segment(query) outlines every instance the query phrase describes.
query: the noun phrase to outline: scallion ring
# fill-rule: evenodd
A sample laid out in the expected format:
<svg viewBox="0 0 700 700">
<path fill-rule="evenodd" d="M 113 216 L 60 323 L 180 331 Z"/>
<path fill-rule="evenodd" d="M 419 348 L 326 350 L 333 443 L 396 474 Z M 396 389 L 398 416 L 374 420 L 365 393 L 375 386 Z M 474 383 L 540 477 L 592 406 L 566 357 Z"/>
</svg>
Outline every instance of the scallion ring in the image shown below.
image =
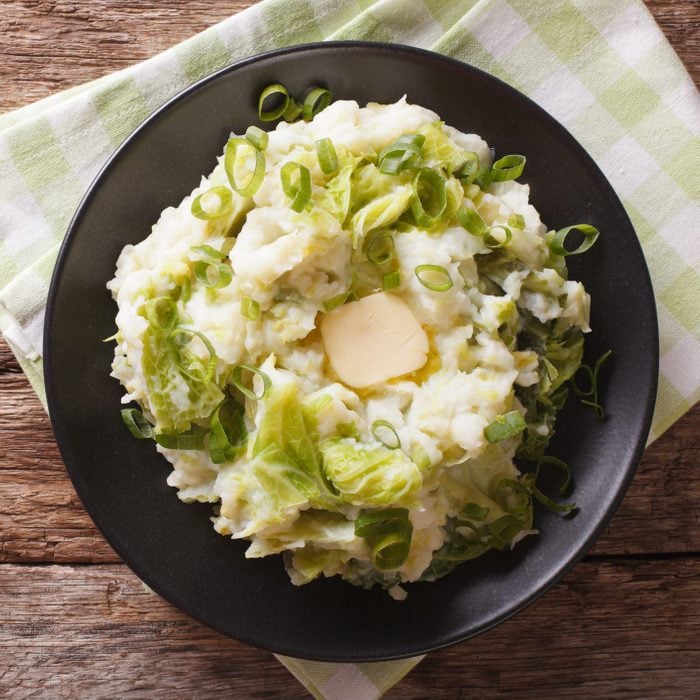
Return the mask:
<svg viewBox="0 0 700 700">
<path fill-rule="evenodd" d="M 598 229 L 591 225 L 585 224 L 576 224 L 559 230 L 551 236 L 549 243 L 549 247 L 552 252 L 557 255 L 564 256 L 579 254 L 584 252 L 593 246 L 599 235 Z M 584 236 L 583 240 L 578 247 L 572 250 L 568 250 L 565 246 L 566 239 L 570 232 L 576 230 Z"/>
<path fill-rule="evenodd" d="M 125 408 L 120 410 L 122 419 L 133 436 L 138 439 L 147 439 L 154 437 L 153 427 L 144 416 L 140 410 L 133 408 Z"/>
<path fill-rule="evenodd" d="M 224 161 L 225 170 L 232 189 L 242 196 L 247 197 L 252 197 L 261 185 L 265 174 L 265 155 L 246 139 L 237 137 L 233 137 L 228 140 L 225 150 Z M 252 154 L 255 161 L 253 171 L 250 175 L 246 184 L 239 184 L 236 178 L 236 169 L 241 165 L 241 159 L 249 158 Z"/>
<path fill-rule="evenodd" d="M 419 470 L 423 471 L 431 466 L 431 459 L 422 447 L 418 447 L 410 453 L 410 459 L 415 463 Z"/>
<path fill-rule="evenodd" d="M 585 405 L 590 406 L 599 420 L 605 419 L 605 411 L 598 398 L 598 377 L 601 365 L 612 355 L 612 350 L 609 350 L 598 358 L 593 368 L 584 364 L 580 365 L 574 374 L 571 380 L 571 384 L 574 391 L 581 398 L 581 402 Z M 585 391 L 580 387 L 577 380 L 577 375 L 581 372 L 585 373 L 590 383 L 589 389 Z M 589 401 L 587 397 L 591 397 Z"/>
<path fill-rule="evenodd" d="M 446 183 L 445 179 L 438 171 L 431 168 L 420 168 L 412 180 L 412 195 L 410 203 L 414 218 L 418 226 L 428 228 L 436 224 L 445 211 L 447 204 Z"/>
<path fill-rule="evenodd" d="M 291 200 L 290 207 L 297 212 L 301 212 L 311 200 L 312 193 L 310 171 L 306 166 L 294 161 L 289 161 L 283 165 L 280 171 L 281 182 L 283 191 Z M 293 182 L 293 175 L 297 173 L 297 181 Z"/>
<path fill-rule="evenodd" d="M 194 262 L 193 269 L 195 277 L 200 283 L 206 287 L 216 289 L 224 288 L 230 284 L 232 280 L 232 271 L 230 266 L 226 262 L 212 263 L 202 260 Z"/>
<path fill-rule="evenodd" d="M 512 239 L 512 233 L 508 227 L 503 225 L 493 225 L 484 236 L 484 244 L 492 250 L 504 248 Z"/>
<path fill-rule="evenodd" d="M 258 103 L 258 113 L 260 120 L 266 122 L 275 120 L 283 116 L 288 107 L 290 100 L 290 96 L 286 87 L 281 84 L 272 84 L 265 88 L 260 95 Z M 282 95 L 282 102 L 274 108 L 265 110 L 265 102 L 270 98 L 277 95 Z"/>
<path fill-rule="evenodd" d="M 203 245 L 193 246 L 189 250 L 200 256 L 204 260 L 208 262 L 222 262 L 224 255 L 210 245 L 204 244 Z"/>
<path fill-rule="evenodd" d="M 336 151 L 330 138 L 324 138 L 316 141 L 315 145 L 319 166 L 324 174 L 329 175 L 336 173 L 338 170 L 339 165 Z"/>
<path fill-rule="evenodd" d="M 499 416 L 491 423 L 484 428 L 484 435 L 489 443 L 496 443 L 515 436 L 521 433 L 526 427 L 525 419 L 519 411 L 513 410 L 503 415 Z"/>
<path fill-rule="evenodd" d="M 425 287 L 432 291 L 439 292 L 443 292 L 447 291 L 453 287 L 453 281 L 448 270 L 442 266 L 430 264 L 417 265 L 414 271 L 419 282 Z"/>
<path fill-rule="evenodd" d="M 219 464 L 233 459 L 236 455 L 239 448 L 245 440 L 247 433 L 243 417 L 244 411 L 242 405 L 233 398 L 227 398 L 216 408 L 211 417 L 210 424 L 210 433 L 208 443 L 209 453 L 213 463 Z"/>
<path fill-rule="evenodd" d="M 388 508 L 380 511 L 371 511 L 361 513 L 355 522 L 355 534 L 365 539 L 371 551 L 372 560 L 378 569 L 386 570 L 400 567 L 407 560 L 410 547 L 413 529 L 407 508 Z"/>
<path fill-rule="evenodd" d="M 523 516 L 530 512 L 532 505 L 531 495 L 532 495 L 531 489 L 519 481 L 512 479 L 503 478 L 498 481 L 495 486 L 496 500 L 505 512 L 518 516 Z"/>
<path fill-rule="evenodd" d="M 407 169 L 412 169 L 418 167 L 422 159 L 422 147 L 425 141 L 425 137 L 423 134 L 414 133 L 403 135 L 394 142 L 380 151 L 378 155 L 377 162 L 380 173 L 395 175 Z"/>
<path fill-rule="evenodd" d="M 177 325 L 178 319 L 178 311 L 176 303 L 172 298 L 163 296 L 149 300 L 144 306 L 144 311 L 146 319 L 152 327 L 160 331 L 170 332 Z"/>
<path fill-rule="evenodd" d="M 286 109 L 281 117 L 287 122 L 293 122 L 297 120 L 302 113 L 302 105 L 300 105 L 294 97 L 290 96 L 289 102 Z"/>
<path fill-rule="evenodd" d="M 193 201 L 191 207 L 191 213 L 197 218 L 205 220 L 210 220 L 215 219 L 231 211 L 233 207 L 233 202 L 232 193 L 230 189 L 224 186 L 217 186 L 211 188 L 205 192 L 198 195 Z"/>
<path fill-rule="evenodd" d="M 199 331 L 182 327 L 177 327 L 171 331 L 168 337 L 168 341 L 178 350 L 176 362 L 181 372 L 185 375 L 193 378 L 199 381 L 208 382 L 212 380 L 216 371 L 218 359 L 216 352 L 213 346 L 206 336 Z M 180 350 L 191 341 L 193 337 L 198 338 L 205 347 L 209 356 L 205 370 L 203 374 L 197 373 L 195 374 L 190 366 L 185 366 L 180 357 Z M 195 356 L 197 360 L 201 362 L 201 358 Z"/>
<path fill-rule="evenodd" d="M 525 220 L 523 215 L 515 213 L 516 214 L 511 214 L 508 218 L 507 223 L 509 227 L 521 230 L 525 229 Z"/>
<path fill-rule="evenodd" d="M 250 296 L 246 295 L 241 300 L 241 314 L 245 317 L 251 320 L 256 320 L 260 314 L 260 304 Z"/>
<path fill-rule="evenodd" d="M 389 449 L 397 449 L 401 447 L 401 442 L 397 432 L 393 425 L 387 420 L 380 419 L 374 421 L 371 426 L 371 433 L 375 439 Z M 391 435 L 388 439 L 385 431 L 388 431 Z"/>
<path fill-rule="evenodd" d="M 203 450 L 205 433 L 200 429 L 194 427 L 188 431 L 176 434 L 162 433 L 156 433 L 154 437 L 157 443 L 163 447 L 170 449 L 183 450 Z"/>
<path fill-rule="evenodd" d="M 269 137 L 268 133 L 256 126 L 250 125 L 246 131 L 245 138 L 257 149 L 261 151 L 265 151 L 269 142 Z"/>
<path fill-rule="evenodd" d="M 507 513 L 488 524 L 487 527 L 492 537 L 492 544 L 497 549 L 503 549 L 507 547 L 518 533 L 522 531 L 523 527 L 522 521 L 513 514 Z"/>
<path fill-rule="evenodd" d="M 309 121 L 313 118 L 330 104 L 332 100 L 332 93 L 328 90 L 324 88 L 314 87 L 306 95 L 302 105 L 302 113 L 304 121 Z"/>
<path fill-rule="evenodd" d="M 474 521 L 481 522 L 485 520 L 489 513 L 489 508 L 475 503 L 467 503 L 460 512 L 460 519 L 466 519 Z"/>
<path fill-rule="evenodd" d="M 488 232 L 489 227 L 477 211 L 466 207 L 462 207 L 457 211 L 456 216 L 460 224 L 466 230 L 471 234 L 476 236 L 483 237 Z"/>
<path fill-rule="evenodd" d="M 241 364 L 236 366 L 233 371 L 231 382 L 241 393 L 252 401 L 262 400 L 271 386 L 271 381 L 268 375 L 259 369 L 248 365 Z M 246 371 L 258 376 L 262 380 L 263 388 L 260 394 L 256 394 L 253 390 L 248 388 L 243 382 L 243 372 Z"/>
<path fill-rule="evenodd" d="M 387 263 L 394 257 L 395 251 L 394 239 L 389 232 L 384 231 L 377 234 L 372 238 L 367 247 L 367 258 L 369 262 L 379 265 Z"/>
<path fill-rule="evenodd" d="M 401 278 L 399 269 L 394 271 L 384 274 L 382 278 L 382 290 L 387 291 L 398 288 L 401 284 Z"/>
<path fill-rule="evenodd" d="M 526 161 L 526 157 L 521 155 L 506 155 L 494 162 L 490 171 L 489 178 L 491 182 L 499 182 L 517 179 L 522 174 Z"/>
<path fill-rule="evenodd" d="M 473 152 L 459 153 L 452 171 L 452 175 L 458 179 L 464 185 L 468 185 L 474 182 L 480 170 L 480 161 L 477 153 Z"/>
<path fill-rule="evenodd" d="M 330 298 L 326 300 L 323 304 L 324 311 L 329 312 L 339 307 L 345 303 L 350 296 L 350 292 L 347 291 Z"/>
<path fill-rule="evenodd" d="M 542 465 L 551 465 L 556 467 L 563 475 L 563 480 L 557 492 L 557 497 L 563 496 L 567 491 L 569 486 L 571 475 L 570 469 L 567 463 L 553 456 L 542 456 L 538 462 L 534 474 L 527 474 L 522 477 L 525 480 L 533 495 L 539 502 L 550 510 L 554 512 L 566 514 L 572 512 L 576 507 L 576 503 L 559 504 L 541 491 L 537 484 L 541 471 Z"/>
<path fill-rule="evenodd" d="M 183 304 L 190 300 L 191 294 L 191 279 L 188 275 L 184 280 L 182 284 L 179 288 L 178 298 Z"/>
</svg>

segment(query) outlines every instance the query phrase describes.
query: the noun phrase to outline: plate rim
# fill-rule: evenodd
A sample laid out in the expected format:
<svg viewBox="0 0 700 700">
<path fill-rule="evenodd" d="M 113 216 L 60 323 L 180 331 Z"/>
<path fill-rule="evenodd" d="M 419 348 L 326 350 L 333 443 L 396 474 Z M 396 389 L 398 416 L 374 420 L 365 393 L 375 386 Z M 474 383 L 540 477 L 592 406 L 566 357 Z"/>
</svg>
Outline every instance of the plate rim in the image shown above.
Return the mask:
<svg viewBox="0 0 700 700">
<path fill-rule="evenodd" d="M 641 244 L 627 212 L 617 193 L 594 159 L 565 126 L 532 99 L 501 79 L 469 63 L 425 49 L 399 43 L 349 40 L 313 42 L 293 45 L 267 51 L 235 61 L 194 82 L 167 100 L 131 131 L 98 171 L 76 208 L 59 249 L 49 288 L 43 334 L 44 376 L 49 416 L 64 466 L 83 506 L 101 534 L 128 567 L 162 598 L 177 609 L 185 612 L 197 621 L 227 636 L 260 649 L 301 659 L 339 663 L 388 661 L 411 657 L 451 646 L 476 636 L 504 622 L 534 602 L 560 581 L 584 556 L 606 527 L 624 499 L 640 461 L 651 426 L 659 377 L 659 340 L 658 315 L 652 281 Z M 416 644 L 406 651 L 367 656 L 362 654 L 296 652 L 269 640 L 265 643 L 244 634 L 234 636 L 228 629 L 194 611 L 190 605 L 163 591 L 159 583 L 136 562 L 119 540 L 118 533 L 102 526 L 99 511 L 85 497 L 86 489 L 80 477 L 79 470 L 66 459 L 67 449 L 59 420 L 52 409 L 58 401 L 54 381 L 54 353 L 51 340 L 54 317 L 62 276 L 86 208 L 113 166 L 145 130 L 176 105 L 211 82 L 246 66 L 291 54 L 326 50 L 373 51 L 404 54 L 406 60 L 419 58 L 453 66 L 457 70 L 471 72 L 497 84 L 534 110 L 554 127 L 567 135 L 570 142 L 609 190 L 634 235 L 634 243 L 645 265 L 639 270 L 650 296 L 650 327 L 654 329 L 654 343 L 651 352 L 655 370 L 650 378 L 640 427 L 634 437 L 634 447 L 617 491 L 599 520 L 585 539 L 580 540 L 544 583 L 537 586 L 524 598 L 487 622 L 472 628 L 468 633 L 454 631 L 440 636 L 442 641 Z"/>
</svg>

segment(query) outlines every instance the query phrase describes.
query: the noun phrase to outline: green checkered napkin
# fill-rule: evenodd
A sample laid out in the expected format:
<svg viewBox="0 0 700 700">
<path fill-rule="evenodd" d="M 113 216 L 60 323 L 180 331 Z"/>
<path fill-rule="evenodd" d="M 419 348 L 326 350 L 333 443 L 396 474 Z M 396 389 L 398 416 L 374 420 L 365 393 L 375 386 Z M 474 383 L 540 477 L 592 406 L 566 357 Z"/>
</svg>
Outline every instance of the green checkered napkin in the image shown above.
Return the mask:
<svg viewBox="0 0 700 700">
<path fill-rule="evenodd" d="M 650 268 L 658 305 L 661 341 L 660 386 L 650 441 L 657 437 L 700 398 L 700 97 L 690 78 L 640 0 L 356 0 L 267 0 L 143 63 L 0 117 L 0 327 L 41 399 L 45 402 L 41 361 L 43 316 L 49 282 L 59 245 L 80 198 L 105 160 L 130 132 L 169 97 L 213 71 L 252 54 L 282 46 L 326 39 L 360 39 L 411 44 L 444 53 L 489 71 L 534 99 L 567 127 L 598 162 L 620 196 L 636 228 Z M 379 697 L 421 659 L 372 664 L 329 664 L 279 658 L 316 697 L 362 700 Z"/>
</svg>

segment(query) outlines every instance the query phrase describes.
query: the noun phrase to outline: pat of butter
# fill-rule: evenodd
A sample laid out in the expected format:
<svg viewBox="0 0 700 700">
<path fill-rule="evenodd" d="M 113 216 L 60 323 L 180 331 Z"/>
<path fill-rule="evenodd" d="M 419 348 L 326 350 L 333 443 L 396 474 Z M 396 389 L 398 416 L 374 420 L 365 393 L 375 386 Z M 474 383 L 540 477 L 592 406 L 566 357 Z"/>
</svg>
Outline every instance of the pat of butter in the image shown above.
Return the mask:
<svg viewBox="0 0 700 700">
<path fill-rule="evenodd" d="M 327 356 L 332 367 L 342 382 L 355 388 L 364 388 L 420 369 L 426 362 L 429 349 L 428 337 L 408 306 L 395 294 L 381 292 L 346 304 L 322 316 L 320 330 Z"/>
</svg>

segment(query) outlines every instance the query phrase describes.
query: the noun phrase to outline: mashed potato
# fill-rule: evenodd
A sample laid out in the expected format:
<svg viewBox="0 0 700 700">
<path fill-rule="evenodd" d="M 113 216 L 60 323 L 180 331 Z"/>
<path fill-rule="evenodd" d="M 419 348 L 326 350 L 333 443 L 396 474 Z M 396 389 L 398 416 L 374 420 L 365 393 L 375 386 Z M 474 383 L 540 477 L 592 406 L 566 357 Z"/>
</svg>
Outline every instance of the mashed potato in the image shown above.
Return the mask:
<svg viewBox="0 0 700 700">
<path fill-rule="evenodd" d="M 582 332 L 588 331 L 589 297 L 580 283 L 567 280 L 564 257 L 552 251 L 552 236 L 529 201 L 529 187 L 514 180 L 520 156 L 493 164 L 490 148 L 480 137 L 445 126 L 433 112 L 402 100 L 389 105 L 336 101 L 308 122 L 280 123 L 262 149 L 233 140 L 211 174 L 175 208 L 166 209 L 145 240 L 122 250 L 110 288 L 117 303 L 118 336 L 112 375 L 125 387 L 124 403 L 138 401 L 146 420 L 132 429 L 155 437 L 158 449 L 174 467 L 168 479 L 182 500 L 214 503 L 214 528 L 223 535 L 250 540 L 248 558 L 281 553 L 294 584 L 337 574 L 359 586 L 383 585 L 399 597 L 399 583 L 434 579 L 491 548 L 504 549 L 532 531 L 532 475 L 521 475 L 513 461 L 516 452 L 534 461 L 543 454 L 569 380 L 581 362 Z M 336 163 L 321 163 L 318 141 L 329 138 Z"/>
</svg>

